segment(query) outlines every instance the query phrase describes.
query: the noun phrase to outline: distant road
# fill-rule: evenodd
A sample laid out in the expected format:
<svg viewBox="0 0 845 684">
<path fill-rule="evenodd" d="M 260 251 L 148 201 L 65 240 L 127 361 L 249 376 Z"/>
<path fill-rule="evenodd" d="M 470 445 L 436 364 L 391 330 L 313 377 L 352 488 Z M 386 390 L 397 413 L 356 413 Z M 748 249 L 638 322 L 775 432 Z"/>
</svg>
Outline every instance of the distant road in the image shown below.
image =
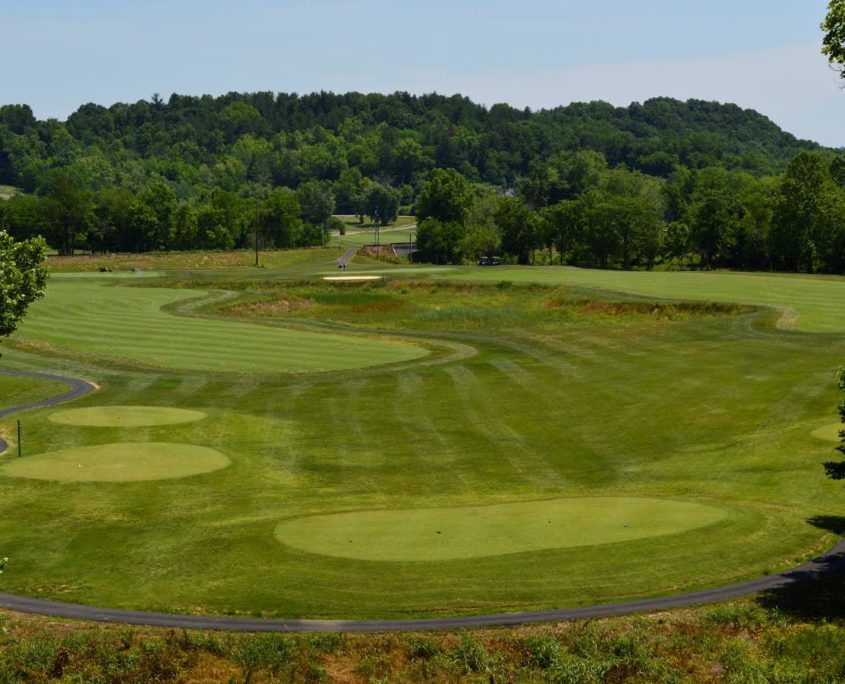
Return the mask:
<svg viewBox="0 0 845 684">
<path fill-rule="evenodd" d="M 349 261 L 358 251 L 359 247 L 355 246 L 349 248 L 337 259 L 334 261 L 340 266 L 346 267 Z"/>
</svg>

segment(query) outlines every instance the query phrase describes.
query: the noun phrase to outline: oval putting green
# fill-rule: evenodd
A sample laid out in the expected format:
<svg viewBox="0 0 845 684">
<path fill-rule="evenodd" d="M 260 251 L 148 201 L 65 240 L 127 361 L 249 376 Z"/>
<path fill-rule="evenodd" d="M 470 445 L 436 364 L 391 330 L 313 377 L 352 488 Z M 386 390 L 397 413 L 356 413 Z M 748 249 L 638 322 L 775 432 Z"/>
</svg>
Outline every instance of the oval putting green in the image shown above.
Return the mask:
<svg viewBox="0 0 845 684">
<path fill-rule="evenodd" d="M 281 543 L 310 553 L 372 561 L 439 561 L 499 555 L 548 549 L 600 545 L 679 533 L 713 524 L 725 518 L 727 514 L 721 509 L 701 504 L 660 499 L 625 497 L 586 497 L 471 507 L 406 510 L 376 510 L 300 517 L 285 520 L 276 527 L 275 536 Z"/>
<path fill-rule="evenodd" d="M 827 441 L 836 442 L 840 441 L 839 431 L 845 429 L 845 425 L 841 423 L 833 423 L 824 426 L 812 431 L 811 434 L 813 437 Z"/>
<path fill-rule="evenodd" d="M 57 411 L 49 416 L 49 420 L 59 424 L 81 426 L 112 427 L 142 427 L 177 424 L 198 421 L 206 417 L 206 413 L 199 411 L 164 407 L 146 406 L 103 406 L 72 409 Z"/>
<path fill-rule="evenodd" d="M 231 464 L 227 456 L 213 449 L 192 445 L 157 442 L 145 443 L 116 443 L 77 447 L 20 458 L 8 459 L 0 467 L 0 474 L 12 477 L 65 482 L 124 482 L 158 480 L 180 478 L 222 469 Z"/>
</svg>

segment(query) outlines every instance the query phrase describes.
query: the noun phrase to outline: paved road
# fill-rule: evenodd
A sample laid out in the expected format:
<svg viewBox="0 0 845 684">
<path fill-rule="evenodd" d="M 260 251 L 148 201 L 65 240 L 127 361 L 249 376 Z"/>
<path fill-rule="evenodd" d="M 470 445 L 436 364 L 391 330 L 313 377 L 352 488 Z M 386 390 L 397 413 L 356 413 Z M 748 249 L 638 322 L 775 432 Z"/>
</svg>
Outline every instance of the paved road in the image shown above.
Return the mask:
<svg viewBox="0 0 845 684">
<path fill-rule="evenodd" d="M 278 620 L 189 615 L 119 610 L 37 599 L 0 593 L 0 608 L 49 616 L 105 622 L 178 628 L 213 629 L 246 632 L 367 632 L 411 631 L 503 626 L 615 616 L 643 612 L 653 612 L 710 602 L 732 599 L 778 588 L 838 569 L 845 569 L 845 539 L 835 547 L 818 558 L 786 572 L 713 589 L 656 598 L 576 608 L 458 617 L 400 620 Z M 58 381 L 71 385 L 71 391 L 54 398 L 0 411 L 0 417 L 26 409 L 48 406 L 82 396 L 96 388 L 89 382 L 59 375 L 1 370 L 4 374 Z"/>
<path fill-rule="evenodd" d="M 22 371 L 7 369 L 0 369 L 0 374 L 19 377 L 25 377 L 62 383 L 71 386 L 69 391 L 57 396 L 28 404 L 0 410 L 0 418 L 19 412 L 31 409 L 47 407 L 76 399 L 87 394 L 96 389 L 95 385 L 87 381 L 66 376 L 46 373 Z M 0 436 L 0 453 L 4 452 L 9 445 Z"/>
<path fill-rule="evenodd" d="M 347 249 L 339 258 L 334 261 L 340 266 L 346 267 L 351 259 L 357 252 L 360 247 L 354 246 Z"/>
<path fill-rule="evenodd" d="M 787 572 L 714 589 L 657 598 L 607 604 L 580 608 L 458 617 L 400 620 L 277 620 L 188 615 L 119 610 L 41 600 L 0 593 L 0 608 L 52 616 L 105 622 L 177 628 L 214 629 L 244 632 L 367 632 L 412 631 L 503 626 L 615 616 L 635 613 L 660 611 L 709 602 L 731 599 L 762 592 L 805 580 L 831 570 L 845 568 L 845 539 L 831 551 L 815 560 Z"/>
</svg>

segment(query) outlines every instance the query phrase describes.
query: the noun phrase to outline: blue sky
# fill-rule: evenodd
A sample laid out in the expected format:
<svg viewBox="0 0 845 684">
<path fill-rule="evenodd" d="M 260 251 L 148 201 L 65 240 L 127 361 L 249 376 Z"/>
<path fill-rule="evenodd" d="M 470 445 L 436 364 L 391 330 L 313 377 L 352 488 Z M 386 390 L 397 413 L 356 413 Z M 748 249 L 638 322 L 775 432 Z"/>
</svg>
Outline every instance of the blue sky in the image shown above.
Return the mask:
<svg viewBox="0 0 845 684">
<path fill-rule="evenodd" d="M 794 134 L 835 146 L 845 146 L 845 81 L 838 79 L 819 52 L 826 0 L 557 0 L 429 0 L 420 3 L 379 0 L 227 0 L 152 0 L 133 2 L 126 0 L 0 0 L 0 101 L 29 103 L 40 118 L 64 118 L 85 101 L 103 104 L 148 99 L 153 92 L 195 94 L 262 90 L 308 92 L 319 90 L 395 91 L 461 93 L 487 105 L 502 102 L 538 108 L 600 98 L 618 105 L 662 95 L 729 101 L 760 111 Z"/>
</svg>

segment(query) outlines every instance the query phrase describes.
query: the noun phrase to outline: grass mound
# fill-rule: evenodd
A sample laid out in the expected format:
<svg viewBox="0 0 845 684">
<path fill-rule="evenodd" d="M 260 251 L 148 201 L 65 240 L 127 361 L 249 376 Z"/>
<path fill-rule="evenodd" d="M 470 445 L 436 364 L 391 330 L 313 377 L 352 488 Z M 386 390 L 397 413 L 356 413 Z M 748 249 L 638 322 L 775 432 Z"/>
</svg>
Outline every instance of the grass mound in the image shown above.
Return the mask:
<svg viewBox="0 0 845 684">
<path fill-rule="evenodd" d="M 224 454 L 212 449 L 193 445 L 151 442 L 147 443 L 116 443 L 77 447 L 7 461 L 0 466 L 0 475 L 12 477 L 65 482 L 131 482 L 180 478 L 219 470 L 229 465 L 230 461 Z"/>
<path fill-rule="evenodd" d="M 49 416 L 50 421 L 59 424 L 92 427 L 144 427 L 179 424 L 198 421 L 204 419 L 207 414 L 200 411 L 164 407 L 146 406 L 99 406 L 58 411 Z"/>
<path fill-rule="evenodd" d="M 316 554 L 376 561 L 401 561 L 448 560 L 499 555 L 548 549 L 598 545 L 674 534 L 716 523 L 725 518 L 725 512 L 717 508 L 694 503 L 635 497 L 585 497 L 484 506 L 393 511 L 389 510 L 365 511 L 294 518 L 278 524 L 275 535 L 282 543 Z"/>
</svg>

